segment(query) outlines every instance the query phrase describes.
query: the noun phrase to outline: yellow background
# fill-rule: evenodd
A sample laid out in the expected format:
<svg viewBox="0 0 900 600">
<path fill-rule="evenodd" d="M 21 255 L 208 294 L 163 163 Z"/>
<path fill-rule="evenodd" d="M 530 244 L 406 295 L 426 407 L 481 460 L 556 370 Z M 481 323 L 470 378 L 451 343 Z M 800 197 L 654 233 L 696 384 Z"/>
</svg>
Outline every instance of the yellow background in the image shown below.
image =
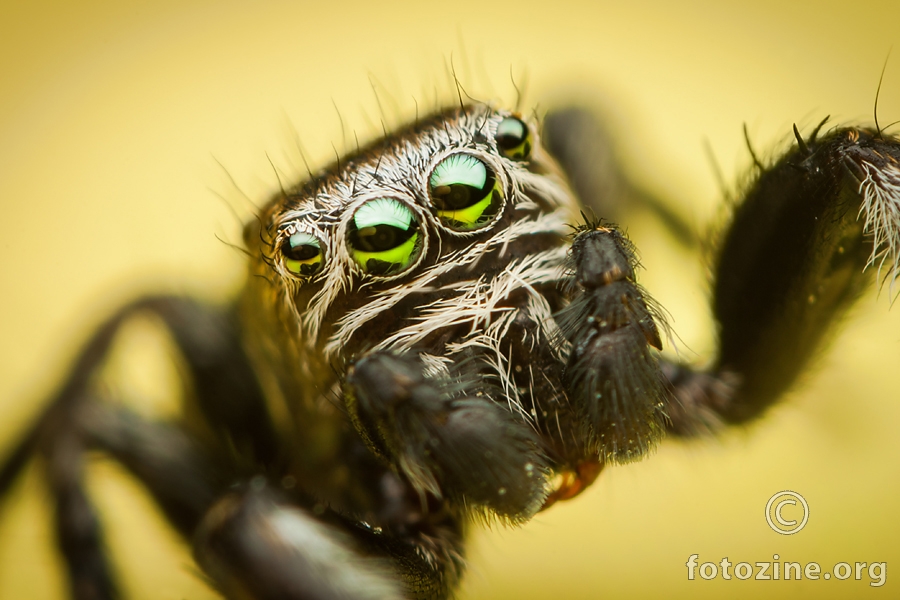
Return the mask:
<svg viewBox="0 0 900 600">
<path fill-rule="evenodd" d="M 366 138 L 412 110 L 414 96 L 423 112 L 434 103 L 435 89 L 446 90 L 446 66 L 451 60 L 473 95 L 513 101 L 510 74 L 529 81 L 529 104 L 580 86 L 608 106 L 631 168 L 648 186 L 670 197 L 700 224 L 710 220 L 722 200 L 703 143 L 708 142 L 729 183 L 749 165 L 740 127 L 746 121 L 759 153 L 785 138 L 793 121 L 808 128 L 828 113 L 838 122 L 870 121 L 879 73 L 889 49 L 900 41 L 897 2 L 759 2 L 727 9 L 722 2 L 497 2 L 449 2 L 77 2 L 4 3 L 0 8 L 0 295 L 0 451 L 30 421 L 85 335 L 105 311 L 141 291 L 165 289 L 222 298 L 241 284 L 241 255 L 216 239 L 240 240 L 229 202 L 245 219 L 249 207 L 228 177 L 258 203 L 279 185 L 268 158 L 289 183 L 304 171 L 292 138 L 296 130 L 313 163 L 321 164 L 344 146 L 336 104 L 348 129 Z M 715 441 L 664 445 L 649 461 L 608 471 L 584 496 L 549 511 L 518 531 L 501 528 L 474 536 L 464 598 L 618 597 L 767 598 L 897 596 L 892 576 L 900 564 L 898 511 L 900 310 L 872 293 L 863 299 L 802 389 L 758 424 Z M 146 509 L 147 502 L 101 463 L 90 478 L 110 528 L 109 539 L 131 598 L 214 598 L 196 578 L 187 553 Z M 36 470 L 31 469 L 0 517 L 0 598 L 59 598 L 62 579 L 48 544 L 48 516 Z M 671 313 L 686 356 L 709 357 L 711 342 L 701 268 L 688 256 L 669 249 L 671 242 L 654 222 L 642 220 L 628 226 L 643 255 L 643 282 Z M 788 560 L 801 562 L 888 561 L 887 584 L 878 590 L 863 582 L 687 582 L 686 559 L 696 552 L 702 561 Z M 812 508 L 808 527 L 796 536 L 780 537 L 766 527 L 763 512 L 768 496 L 787 487 L 803 494 Z M 883 124 L 900 118 L 900 57 L 889 62 L 879 108 Z M 385 111 L 378 110 L 371 81 L 379 91 Z"/>
</svg>

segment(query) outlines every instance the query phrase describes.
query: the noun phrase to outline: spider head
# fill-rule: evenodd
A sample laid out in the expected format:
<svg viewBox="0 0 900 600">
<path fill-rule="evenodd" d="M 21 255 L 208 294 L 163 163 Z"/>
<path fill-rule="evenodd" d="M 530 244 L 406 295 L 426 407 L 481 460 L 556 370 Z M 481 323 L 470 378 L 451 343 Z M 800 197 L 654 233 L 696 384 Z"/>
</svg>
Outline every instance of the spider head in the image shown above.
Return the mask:
<svg viewBox="0 0 900 600">
<path fill-rule="evenodd" d="M 551 158 L 541 148 L 535 126 L 510 113 L 480 104 L 448 110 L 416 123 L 337 162 L 317 176 L 276 199 L 264 210 L 261 235 L 256 229 L 247 233 L 247 244 L 258 249 L 254 273 L 265 277 L 269 285 L 256 286 L 257 299 L 269 304 L 280 317 L 273 327 L 294 338 L 300 360 L 310 364 L 332 365 L 365 349 L 413 349 L 443 357 L 496 324 L 499 318 L 524 304 L 541 304 L 542 318 L 551 315 L 539 290 L 557 285 L 568 246 L 568 225 L 578 216 L 578 206 Z"/>
</svg>

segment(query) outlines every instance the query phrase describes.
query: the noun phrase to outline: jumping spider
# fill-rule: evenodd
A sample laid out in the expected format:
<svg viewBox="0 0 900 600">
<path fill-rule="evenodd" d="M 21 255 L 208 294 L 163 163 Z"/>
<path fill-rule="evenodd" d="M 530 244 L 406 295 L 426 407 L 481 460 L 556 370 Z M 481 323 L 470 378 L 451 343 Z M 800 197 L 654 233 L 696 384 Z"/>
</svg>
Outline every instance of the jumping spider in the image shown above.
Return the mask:
<svg viewBox="0 0 900 600">
<path fill-rule="evenodd" d="M 119 594 L 83 477 L 83 453 L 96 448 L 123 464 L 147 489 L 176 529 L 192 542 L 197 562 L 224 596 L 246 598 L 443 598 L 454 592 L 464 569 L 464 537 L 474 516 L 523 523 L 555 502 L 573 497 L 593 482 L 605 465 L 638 460 L 666 435 L 698 436 L 757 418 L 790 387 L 840 316 L 877 275 L 892 289 L 900 274 L 900 140 L 877 128 L 814 129 L 771 166 L 761 166 L 719 239 L 713 267 L 712 308 L 720 331 L 716 361 L 703 369 L 662 357 L 666 314 L 637 282 L 637 250 L 615 223 L 585 215 L 615 210 L 616 198 L 596 197 L 578 133 L 590 124 L 583 111 L 549 114 L 542 130 L 521 115 L 474 102 L 438 112 L 343 158 L 307 181 L 276 196 L 244 230 L 250 275 L 240 299 L 225 308 L 171 296 L 142 298 L 122 308 L 96 331 L 45 412 L 14 449 L 0 472 L 0 494 L 4 494 L 32 456 L 41 455 L 56 511 L 56 532 L 75 599 L 112 598 Z M 189 368 L 191 390 L 181 419 L 170 423 L 149 421 L 113 400 L 94 377 L 123 323 L 149 312 L 166 325 Z M 566 178 L 538 135 L 542 133 L 569 174 Z"/>
</svg>

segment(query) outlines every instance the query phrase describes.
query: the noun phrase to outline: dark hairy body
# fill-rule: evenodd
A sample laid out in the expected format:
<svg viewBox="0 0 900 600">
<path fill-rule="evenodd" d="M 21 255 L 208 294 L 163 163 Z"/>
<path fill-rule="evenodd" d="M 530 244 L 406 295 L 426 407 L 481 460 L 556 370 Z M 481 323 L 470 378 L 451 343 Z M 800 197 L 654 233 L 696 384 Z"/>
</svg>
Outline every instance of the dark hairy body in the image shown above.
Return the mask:
<svg viewBox="0 0 900 600">
<path fill-rule="evenodd" d="M 5 492 L 32 455 L 42 455 L 56 507 L 58 536 L 75 598 L 114 598 L 118 592 L 82 475 L 83 450 L 98 448 L 124 464 L 148 489 L 176 528 L 193 542 L 197 561 L 225 596 L 254 598 L 445 597 L 456 587 L 464 567 L 464 532 L 474 517 L 501 518 L 517 524 L 590 484 L 605 465 L 643 457 L 665 434 L 696 436 L 756 418 L 790 387 L 840 316 L 878 272 L 894 284 L 900 258 L 900 145 L 881 130 L 847 128 L 809 135 L 773 164 L 760 170 L 721 236 L 714 266 L 713 309 L 721 337 L 715 362 L 704 370 L 659 357 L 666 331 L 662 311 L 636 281 L 637 251 L 614 223 L 584 216 L 569 183 L 538 139 L 537 125 L 480 104 L 440 112 L 342 159 L 306 183 L 277 196 L 244 231 L 251 273 L 240 301 L 224 309 L 174 297 L 144 298 L 124 308 L 97 331 L 46 411 L 0 470 L 0 493 Z M 148 310 L 164 322 L 184 356 L 193 388 L 182 421 L 151 423 L 110 400 L 92 378 L 123 321 Z M 603 218 L 615 218 L 615 199 L 592 196 L 588 180 L 577 177 L 579 153 L 566 146 L 581 113 L 558 113 L 547 118 L 546 135 L 584 202 Z"/>
</svg>

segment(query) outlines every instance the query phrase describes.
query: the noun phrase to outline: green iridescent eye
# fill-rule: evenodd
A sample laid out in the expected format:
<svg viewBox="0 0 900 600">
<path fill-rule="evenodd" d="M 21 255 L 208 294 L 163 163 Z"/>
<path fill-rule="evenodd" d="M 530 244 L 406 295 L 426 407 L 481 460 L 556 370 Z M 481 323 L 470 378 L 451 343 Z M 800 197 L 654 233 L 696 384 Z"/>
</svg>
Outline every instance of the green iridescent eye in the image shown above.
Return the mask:
<svg viewBox="0 0 900 600">
<path fill-rule="evenodd" d="M 495 139 L 498 148 L 503 156 L 515 160 L 524 160 L 529 157 L 532 147 L 530 131 L 526 124 L 518 118 L 512 117 L 506 117 L 499 124 L 495 135 Z"/>
<path fill-rule="evenodd" d="M 487 165 L 476 157 L 466 154 L 456 154 L 447 157 L 436 166 L 429 180 L 431 199 L 439 219 L 445 226 L 458 231 L 469 231 L 477 229 L 490 222 L 501 211 L 503 204 L 503 196 L 494 174 Z"/>
<path fill-rule="evenodd" d="M 421 251 L 422 235 L 419 229 L 419 225 L 410 209 L 400 201 L 390 198 L 379 198 L 367 202 L 358 208 L 350 222 L 348 240 L 353 258 L 365 272 L 375 275 L 391 275 L 402 271 L 414 263 Z"/>
<path fill-rule="evenodd" d="M 309 233 L 298 232 L 285 239 L 281 246 L 281 253 L 284 258 L 284 265 L 292 273 L 305 277 L 311 276 L 320 271 L 324 263 L 324 253 L 319 239 Z"/>
</svg>

